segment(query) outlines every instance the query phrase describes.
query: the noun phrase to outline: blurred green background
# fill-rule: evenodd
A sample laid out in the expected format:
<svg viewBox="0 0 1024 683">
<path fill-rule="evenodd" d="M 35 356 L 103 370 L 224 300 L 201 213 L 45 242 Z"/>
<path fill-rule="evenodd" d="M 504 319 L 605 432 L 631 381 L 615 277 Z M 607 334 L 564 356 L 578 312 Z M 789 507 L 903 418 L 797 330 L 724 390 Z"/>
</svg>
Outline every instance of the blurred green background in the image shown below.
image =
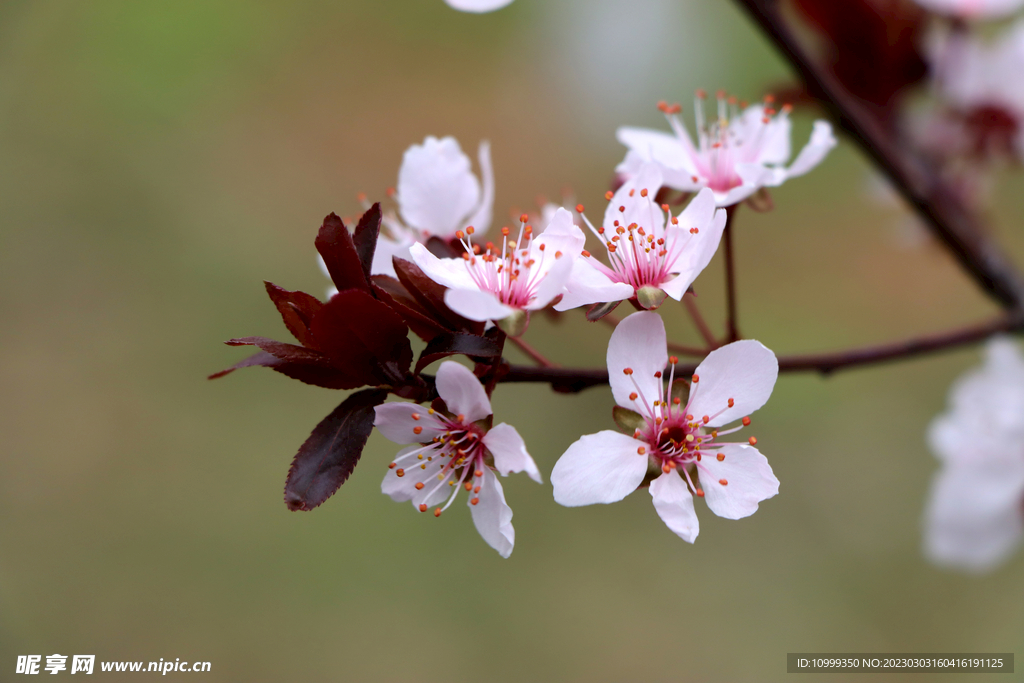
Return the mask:
<svg viewBox="0 0 1024 683">
<path fill-rule="evenodd" d="M 326 283 L 314 262 L 313 237 L 325 213 L 356 214 L 358 191 L 383 200 L 406 147 L 428 135 L 455 135 L 469 152 L 485 137 L 494 145 L 498 221 L 568 191 L 599 217 L 613 167 L 625 153 L 613 137 L 617 124 L 662 126 L 657 99 L 689 101 L 694 88 L 723 88 L 752 100 L 790 78 L 784 65 L 729 1 L 521 0 L 491 16 L 461 15 L 437 0 L 88 2 L 33 0 L 0 5 L 0 439 L 0 680 L 12 680 L 17 654 L 96 654 L 99 660 L 211 660 L 210 681 L 352 680 L 383 681 L 783 681 L 788 651 L 991 652 L 1020 650 L 1024 629 L 1023 557 L 979 579 L 932 568 L 921 558 L 920 519 L 935 463 L 922 438 L 955 376 L 979 360 L 974 349 L 834 377 L 784 376 L 755 421 L 759 442 L 781 482 L 781 492 L 745 521 L 720 520 L 700 504 L 701 537 L 691 547 L 667 531 L 643 490 L 612 506 L 566 509 L 523 475 L 503 481 L 518 535 L 515 553 L 504 561 L 478 537 L 462 504 L 438 521 L 380 495 L 379 486 L 395 446 L 374 433 L 355 475 L 332 500 L 312 513 L 289 513 L 281 498 L 285 474 L 297 446 L 343 396 L 256 368 L 210 383 L 203 378 L 244 356 L 220 341 L 248 334 L 287 338 L 260 280 L 321 295 Z M 882 341 L 982 319 L 995 310 L 941 250 L 907 226 L 908 213 L 870 200 L 868 164 L 845 140 L 818 170 L 775 191 L 776 211 L 737 217 L 741 330 L 782 354 Z M 557 458 L 579 435 L 610 427 L 611 392 L 598 388 L 573 398 L 535 386 L 501 386 L 494 396 L 497 418 L 517 426 L 546 477 Z M 538 316 L 526 338 L 557 362 L 602 365 L 608 330 L 569 314 L 558 325 Z M 1022 257 L 1020 180 L 1003 177 L 996 188 L 999 238 Z M 696 282 L 701 304 L 717 330 L 724 319 L 719 257 Z M 672 337 L 697 340 L 680 306 L 663 309 Z M 812 119 L 798 114 L 795 141 L 802 146 Z"/>
</svg>

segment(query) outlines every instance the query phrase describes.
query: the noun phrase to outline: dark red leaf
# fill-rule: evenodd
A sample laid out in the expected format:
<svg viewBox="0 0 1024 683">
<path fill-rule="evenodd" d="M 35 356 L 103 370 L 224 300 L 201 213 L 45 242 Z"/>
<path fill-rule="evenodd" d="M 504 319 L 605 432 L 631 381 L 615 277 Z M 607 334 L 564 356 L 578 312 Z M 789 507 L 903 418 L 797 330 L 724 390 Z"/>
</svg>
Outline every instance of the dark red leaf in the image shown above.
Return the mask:
<svg viewBox="0 0 1024 683">
<path fill-rule="evenodd" d="M 352 389 L 367 385 L 376 385 L 382 383 L 378 378 L 378 373 L 370 372 L 366 366 L 355 365 L 351 366 L 338 364 L 330 357 L 318 351 L 261 337 L 248 337 L 230 340 L 226 343 L 233 346 L 246 345 L 255 345 L 272 357 L 275 362 L 257 355 L 228 370 L 216 375 L 220 377 L 236 368 L 257 365 L 269 367 L 282 374 L 309 384 L 331 389 Z M 264 362 L 256 362 L 257 358 Z"/>
<path fill-rule="evenodd" d="M 353 236 L 353 241 L 356 252 L 361 263 L 365 278 L 369 281 L 371 274 L 371 268 L 381 224 L 381 211 L 379 202 L 375 204 L 363 214 L 358 223 Z"/>
<path fill-rule="evenodd" d="M 314 509 L 335 493 L 351 474 L 359 459 L 372 429 L 375 416 L 374 408 L 384 402 L 388 392 L 380 389 L 366 389 L 352 394 L 324 419 L 320 422 L 300 448 L 290 468 L 285 487 L 285 502 L 289 509 L 306 511 Z"/>
<path fill-rule="evenodd" d="M 432 318 L 444 324 L 450 331 L 462 331 L 480 335 L 483 331 L 484 323 L 469 320 L 455 313 L 444 302 L 444 294 L 446 288 L 430 279 L 415 263 L 395 257 L 393 262 L 399 281 L 412 296 L 416 299 Z"/>
<path fill-rule="evenodd" d="M 330 357 L 333 365 L 354 374 L 359 374 L 366 377 L 365 385 L 390 384 L 404 381 L 412 362 L 412 352 L 408 337 L 408 328 L 400 316 L 387 305 L 361 290 L 352 289 L 339 292 L 327 303 L 313 319 L 311 329 L 318 346 Z"/>
<path fill-rule="evenodd" d="M 265 281 L 265 286 L 268 294 L 280 313 L 286 327 L 303 346 L 312 346 L 312 336 L 309 331 L 309 324 L 313 317 L 323 304 L 316 298 L 306 293 L 299 291 L 289 291 Z"/>
<path fill-rule="evenodd" d="M 439 258 L 458 258 L 465 250 L 457 240 L 447 241 L 435 236 L 432 236 L 427 239 L 425 245 L 428 251 Z"/>
<path fill-rule="evenodd" d="M 324 260 L 335 286 L 341 291 L 354 288 L 369 291 L 369 286 L 351 235 L 339 217 L 332 212 L 324 220 L 315 241 L 316 248 Z"/>
<path fill-rule="evenodd" d="M 430 342 L 420 355 L 416 368 L 417 373 L 434 361 L 457 354 L 462 354 L 475 359 L 480 358 L 492 358 L 501 354 L 502 350 L 501 345 L 491 338 L 463 333 L 441 335 Z"/>
<path fill-rule="evenodd" d="M 371 282 L 376 298 L 389 306 L 399 314 L 413 332 L 422 339 L 429 342 L 436 337 L 447 332 L 443 324 L 433 319 L 422 307 L 405 289 L 399 281 L 387 275 L 374 275 Z"/>
<path fill-rule="evenodd" d="M 253 345 L 282 360 L 296 363 L 330 365 L 330 359 L 324 354 L 314 349 L 278 341 L 263 337 L 255 336 L 229 340 L 225 343 L 230 346 Z"/>
<path fill-rule="evenodd" d="M 264 351 L 260 351 L 228 368 L 208 376 L 208 379 L 216 379 L 227 375 L 237 369 L 256 366 L 271 367 L 282 362 L 276 357 Z"/>
</svg>

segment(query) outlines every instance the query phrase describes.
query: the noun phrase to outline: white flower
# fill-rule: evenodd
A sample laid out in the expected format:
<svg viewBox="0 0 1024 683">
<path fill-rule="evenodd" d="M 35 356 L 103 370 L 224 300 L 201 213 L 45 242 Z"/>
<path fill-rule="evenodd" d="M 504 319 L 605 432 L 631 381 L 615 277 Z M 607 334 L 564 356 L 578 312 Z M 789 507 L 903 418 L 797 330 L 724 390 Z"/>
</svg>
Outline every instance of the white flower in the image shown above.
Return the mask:
<svg viewBox="0 0 1024 683">
<path fill-rule="evenodd" d="M 624 184 L 612 195 L 605 213 L 603 228 L 596 228 L 583 216 L 589 228 L 605 246 L 610 266 L 606 266 L 587 252 L 576 262 L 564 296 L 554 309 L 562 311 L 588 304 L 618 301 L 635 297 L 644 308 L 656 308 L 668 296 L 679 301 L 701 271 L 707 266 L 718 247 L 727 218 L 725 209 L 716 210 L 713 192 L 709 189 L 702 189 L 678 217 L 672 217 L 667 205 L 659 207 L 654 199 L 662 185 L 662 172 L 656 164 L 643 164 L 633 178 Z"/>
<path fill-rule="evenodd" d="M 770 396 L 778 374 L 778 364 L 773 352 L 752 339 L 735 342 L 711 352 L 696 369 L 686 405 L 670 394 L 677 359 L 667 357 L 665 328 L 659 314 L 644 311 L 632 314 L 618 325 L 611 337 L 607 357 L 611 388 L 617 405 L 637 413 L 640 421 L 631 437 L 611 430 L 585 436 L 570 446 L 553 468 L 551 478 L 556 502 L 568 506 L 617 502 L 641 485 L 651 465 L 661 474 L 649 484 L 656 511 L 671 531 L 692 544 L 699 530 L 692 494 L 703 497 L 714 514 L 731 520 L 747 517 L 757 510 L 759 502 L 777 494 L 779 483 L 752 436 L 747 443 L 723 443 L 720 439 L 743 428 L 739 427 L 722 431 L 717 428 L 742 417 L 742 426 L 751 424 L 747 415 L 761 407 Z M 672 364 L 668 388 L 662 386 L 665 364 Z"/>
<path fill-rule="evenodd" d="M 445 0 L 446 4 L 453 8 L 464 12 L 481 13 L 491 12 L 511 4 L 512 0 Z"/>
<path fill-rule="evenodd" d="M 616 170 L 627 178 L 634 177 L 645 163 L 656 163 L 662 167 L 665 185 L 678 190 L 690 192 L 709 186 L 714 192 L 717 205 L 723 207 L 738 203 L 764 187 L 776 187 L 788 179 L 805 174 L 819 164 L 836 144 L 830 124 L 822 120 L 816 121 L 809 142 L 788 168 L 784 166 L 791 156 L 790 141 L 791 125 L 788 105 L 778 114 L 767 105 L 754 105 L 739 111 L 734 100 L 719 92 L 717 117 L 710 122 L 705 120 L 703 107 L 704 93 L 699 91 L 696 99 L 695 110 L 698 141 L 696 147 L 680 119 L 678 105 L 659 104 L 672 129 L 672 134 L 644 128 L 622 127 L 617 132 L 617 139 L 629 148 L 626 157 Z"/>
<path fill-rule="evenodd" d="M 444 506 L 433 510 L 436 517 L 449 507 L 463 488 L 467 491 L 467 500 L 475 526 L 486 542 L 506 558 L 512 553 L 515 539 L 511 509 L 505 502 L 502 486 L 494 473 L 526 472 L 535 481 L 541 484 L 541 476 L 521 437 L 512 426 L 503 423 L 487 430 L 482 424 L 493 412 L 483 387 L 471 371 L 455 362 L 447 361 L 441 364 L 436 376 L 436 388 L 450 415 L 412 403 L 401 402 L 389 403 L 376 407 L 375 426 L 392 442 L 413 445 L 399 452 L 382 483 L 382 492 L 398 502 L 409 501 L 421 512 L 448 499 Z"/>
<path fill-rule="evenodd" d="M 934 479 L 925 516 L 925 554 L 938 564 L 974 571 L 988 570 L 1000 563 L 1018 546 L 1024 534 L 1024 358 L 1016 344 L 1007 339 L 995 339 L 987 345 L 985 366 L 967 373 L 955 383 L 950 394 L 950 410 L 932 423 L 928 435 L 931 448 L 942 463 L 942 468 Z"/>
<path fill-rule="evenodd" d="M 439 259 L 420 244 L 412 245 L 411 256 L 427 276 L 446 287 L 445 302 L 456 313 L 475 321 L 502 321 L 507 319 L 520 321 L 507 331 L 515 336 L 522 332 L 526 312 L 543 308 L 562 292 L 585 242 L 582 230 L 573 223 L 572 215 L 564 209 L 557 209 L 551 222 L 541 234 L 535 237 L 524 214 L 516 241 L 509 241 L 509 228 L 503 228 L 500 248 L 489 241 L 483 249 L 472 243 L 473 229 L 457 233 L 466 250 L 461 258 Z"/>
<path fill-rule="evenodd" d="M 916 0 L 918 4 L 930 11 L 941 14 L 970 18 L 994 19 L 1009 15 L 1019 10 L 1024 4 L 1024 0 Z"/>
</svg>

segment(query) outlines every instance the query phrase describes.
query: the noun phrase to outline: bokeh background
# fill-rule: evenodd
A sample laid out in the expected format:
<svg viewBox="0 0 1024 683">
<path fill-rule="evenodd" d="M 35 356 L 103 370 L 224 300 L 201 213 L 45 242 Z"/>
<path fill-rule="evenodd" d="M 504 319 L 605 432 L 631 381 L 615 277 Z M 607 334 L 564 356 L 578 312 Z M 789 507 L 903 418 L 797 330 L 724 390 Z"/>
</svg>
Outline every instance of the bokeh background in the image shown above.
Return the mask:
<svg viewBox="0 0 1024 683">
<path fill-rule="evenodd" d="M 921 515 L 936 462 L 922 438 L 955 376 L 980 361 L 975 349 L 833 376 L 786 375 L 754 420 L 759 441 L 781 482 L 781 492 L 745 521 L 720 520 L 700 505 L 701 536 L 691 547 L 663 527 L 643 490 L 612 506 L 566 509 L 553 503 L 550 488 L 516 476 L 504 482 L 519 541 L 509 561 L 482 543 L 461 503 L 439 521 L 392 502 L 378 490 L 394 446 L 374 433 L 356 473 L 336 496 L 313 513 L 289 513 L 282 500 L 283 479 L 297 446 L 343 396 L 255 368 L 212 383 L 203 378 L 244 356 L 219 342 L 241 335 L 287 336 L 260 280 L 321 294 L 326 284 L 314 261 L 313 236 L 325 213 L 357 214 L 356 192 L 383 200 L 406 147 L 428 135 L 455 135 L 472 155 L 480 138 L 491 140 L 497 180 L 496 222 L 567 192 L 600 216 L 613 167 L 625 153 L 613 137 L 618 124 L 662 126 L 657 99 L 689 101 L 694 88 L 724 88 L 750 100 L 791 78 L 785 66 L 742 15 L 726 0 L 521 0 L 491 16 L 460 15 L 436 0 L 94 2 L 8 1 L 0 7 L 0 673 L 10 681 L 18 654 L 96 654 L 99 660 L 211 660 L 210 681 L 352 680 L 379 681 L 783 681 L 788 651 L 1019 652 L 1024 632 L 1024 559 L 1019 555 L 988 576 L 972 577 L 933 568 L 921 557 Z M 877 202 L 866 160 L 845 140 L 818 170 L 777 190 L 773 213 L 742 212 L 737 219 L 741 329 L 781 354 L 883 341 L 982 319 L 995 309 L 896 203 Z M 611 394 L 600 387 L 576 396 L 555 395 L 541 386 L 508 386 L 495 392 L 496 414 L 519 429 L 545 474 L 577 436 L 610 427 Z M 526 337 L 552 359 L 569 364 L 602 364 L 609 329 L 569 314 L 557 324 L 538 316 Z M 1003 244 L 1023 258 L 1021 180 L 1009 175 L 998 180 L 993 218 Z M 721 262 L 717 259 L 696 283 L 700 301 L 714 327 L 723 323 Z M 680 307 L 663 309 L 673 338 L 697 340 Z M 796 145 L 806 140 L 812 115 L 796 115 Z"/>
</svg>

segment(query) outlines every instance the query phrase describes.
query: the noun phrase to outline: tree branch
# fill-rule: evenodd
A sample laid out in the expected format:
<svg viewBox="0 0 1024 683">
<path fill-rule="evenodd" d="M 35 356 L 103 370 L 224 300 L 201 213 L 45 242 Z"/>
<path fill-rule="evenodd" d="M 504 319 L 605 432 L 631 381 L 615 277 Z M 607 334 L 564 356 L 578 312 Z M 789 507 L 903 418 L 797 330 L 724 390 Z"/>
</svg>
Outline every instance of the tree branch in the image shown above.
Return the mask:
<svg viewBox="0 0 1024 683">
<path fill-rule="evenodd" d="M 723 245 L 725 261 L 727 309 L 726 336 L 726 343 L 739 340 L 737 306 L 736 283 L 733 243 L 733 235 L 732 226 L 735 213 L 738 207 L 734 205 L 726 209 L 726 222 L 723 233 Z"/>
<path fill-rule="evenodd" d="M 1009 309 L 1022 310 L 1024 306 L 1024 279 L 979 227 L 978 217 L 961 204 L 929 166 L 907 150 L 899 148 L 877 119 L 829 73 L 819 67 L 803 48 L 779 13 L 777 0 L 736 0 L 768 36 L 783 55 L 800 74 L 809 91 L 838 123 L 860 146 L 889 178 L 896 188 L 984 291 Z"/>
</svg>

